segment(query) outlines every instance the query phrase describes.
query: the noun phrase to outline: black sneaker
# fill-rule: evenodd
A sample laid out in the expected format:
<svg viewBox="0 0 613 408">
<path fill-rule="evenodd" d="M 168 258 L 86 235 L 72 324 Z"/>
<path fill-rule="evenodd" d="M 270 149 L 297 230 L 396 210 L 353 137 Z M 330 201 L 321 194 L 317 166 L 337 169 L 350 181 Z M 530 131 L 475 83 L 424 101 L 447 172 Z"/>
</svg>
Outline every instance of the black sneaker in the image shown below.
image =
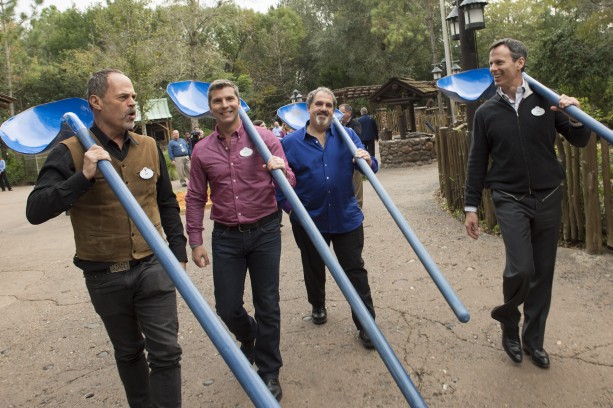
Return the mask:
<svg viewBox="0 0 613 408">
<path fill-rule="evenodd" d="M 241 343 L 240 349 L 247 359 L 252 366 L 254 364 L 255 344 L 255 340 L 253 340 L 245 343 Z"/>
</svg>

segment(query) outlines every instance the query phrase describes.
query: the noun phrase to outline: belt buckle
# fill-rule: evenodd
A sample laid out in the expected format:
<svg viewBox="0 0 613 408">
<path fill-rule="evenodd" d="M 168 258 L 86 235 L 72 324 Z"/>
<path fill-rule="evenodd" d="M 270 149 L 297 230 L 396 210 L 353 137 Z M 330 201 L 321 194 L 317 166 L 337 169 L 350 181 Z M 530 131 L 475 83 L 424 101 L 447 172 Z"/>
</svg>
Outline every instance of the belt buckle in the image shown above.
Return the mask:
<svg viewBox="0 0 613 408">
<path fill-rule="evenodd" d="M 130 265 L 129 261 L 123 261 L 111 265 L 109 268 L 109 272 L 113 273 L 118 272 L 122 272 L 130 269 Z"/>
</svg>

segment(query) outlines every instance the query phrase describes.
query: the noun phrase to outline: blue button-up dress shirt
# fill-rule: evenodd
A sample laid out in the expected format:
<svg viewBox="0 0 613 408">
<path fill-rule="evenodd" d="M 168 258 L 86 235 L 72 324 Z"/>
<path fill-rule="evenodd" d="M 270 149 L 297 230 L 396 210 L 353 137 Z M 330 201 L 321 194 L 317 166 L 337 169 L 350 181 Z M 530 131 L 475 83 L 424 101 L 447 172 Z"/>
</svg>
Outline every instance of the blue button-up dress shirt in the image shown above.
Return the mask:
<svg viewBox="0 0 613 408">
<path fill-rule="evenodd" d="M 326 143 L 323 147 L 315 137 L 306 132 L 307 126 L 287 135 L 281 141 L 287 159 L 296 177 L 295 192 L 318 228 L 321 233 L 344 233 L 349 232 L 360 226 L 363 220 L 363 215 L 354 194 L 353 177 L 354 169 L 358 167 L 353 162 L 353 156 L 341 136 L 332 125 L 326 132 Z M 356 133 L 348 128 L 344 128 L 358 148 L 365 148 Z M 287 208 L 287 202 L 282 193 L 278 192 L 279 203 L 283 208 Z M 378 163 L 375 157 L 371 157 L 372 161 L 371 167 L 374 172 L 378 171 Z"/>
</svg>

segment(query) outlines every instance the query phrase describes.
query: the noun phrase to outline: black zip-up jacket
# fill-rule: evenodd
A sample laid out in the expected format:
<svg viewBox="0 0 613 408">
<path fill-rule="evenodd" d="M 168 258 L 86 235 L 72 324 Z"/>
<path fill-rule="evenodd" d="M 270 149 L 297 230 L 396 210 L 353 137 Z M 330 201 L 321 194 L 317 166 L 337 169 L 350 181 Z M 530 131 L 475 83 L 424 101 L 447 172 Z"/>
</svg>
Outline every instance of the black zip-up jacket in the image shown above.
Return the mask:
<svg viewBox="0 0 613 408">
<path fill-rule="evenodd" d="M 468 162 L 467 177 L 465 188 L 465 206 L 478 207 L 481 201 L 483 187 L 510 193 L 544 195 L 561 184 L 565 174 L 556 155 L 555 147 L 556 133 L 560 133 L 573 145 L 583 147 L 588 143 L 591 131 L 583 126 L 577 127 L 571 125 L 568 117 L 561 112 L 552 111 L 548 102 L 537 93 L 531 93 L 521 100 L 517 113 L 510 104 L 497 94 L 476 110 L 475 114 L 472 143 Z M 490 156 L 492 160 L 489 170 L 488 165 Z"/>
</svg>

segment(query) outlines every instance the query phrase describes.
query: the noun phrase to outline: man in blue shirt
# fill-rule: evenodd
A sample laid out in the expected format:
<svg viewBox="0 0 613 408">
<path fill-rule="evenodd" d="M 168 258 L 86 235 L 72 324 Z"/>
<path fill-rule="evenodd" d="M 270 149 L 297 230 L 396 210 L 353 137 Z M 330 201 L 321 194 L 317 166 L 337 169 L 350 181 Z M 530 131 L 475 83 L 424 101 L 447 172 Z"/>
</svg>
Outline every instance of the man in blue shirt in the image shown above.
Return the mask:
<svg viewBox="0 0 613 408">
<path fill-rule="evenodd" d="M 168 152 L 169 158 L 174 166 L 175 166 L 182 186 L 185 187 L 187 186 L 186 180 L 189 176 L 190 170 L 189 148 L 185 140 L 179 137 L 179 133 L 178 130 L 173 130 L 171 140 L 168 145 Z"/>
<path fill-rule="evenodd" d="M 353 173 L 356 166 L 354 157 L 341 136 L 331 125 L 333 113 L 337 103 L 335 96 L 330 89 L 321 87 L 309 92 L 306 102 L 310 118 L 306 126 L 282 138 L 282 144 L 288 161 L 296 177 L 296 193 L 328 245 L 332 242 L 335 254 L 341 266 L 372 316 L 376 317 L 362 253 L 364 244 L 363 215 L 354 194 Z M 306 288 L 309 302 L 312 306 L 312 321 L 316 324 L 323 324 L 328 320 L 325 305 L 325 264 L 297 218 L 290 211 L 290 219 L 296 243 L 300 249 Z M 355 158 L 363 158 L 375 172 L 379 169 L 375 158 L 370 156 L 353 130 L 344 128 L 358 148 Z M 359 333 L 359 337 L 364 347 L 371 349 L 374 347 L 371 340 L 363 329 L 355 314 L 351 314 Z M 285 209 L 289 209 L 285 198 L 281 198 L 280 203 Z"/>
</svg>

